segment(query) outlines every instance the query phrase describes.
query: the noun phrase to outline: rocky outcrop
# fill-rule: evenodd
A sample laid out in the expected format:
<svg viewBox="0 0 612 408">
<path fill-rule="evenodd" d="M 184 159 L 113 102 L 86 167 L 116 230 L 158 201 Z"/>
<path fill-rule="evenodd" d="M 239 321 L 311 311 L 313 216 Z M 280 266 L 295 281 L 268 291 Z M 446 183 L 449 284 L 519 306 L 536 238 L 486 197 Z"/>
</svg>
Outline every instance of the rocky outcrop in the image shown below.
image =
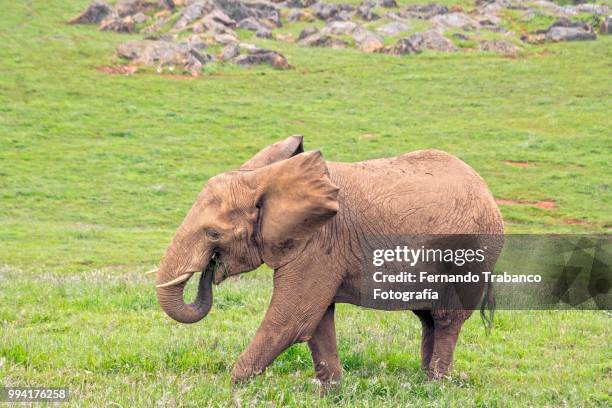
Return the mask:
<svg viewBox="0 0 612 408">
<path fill-rule="evenodd" d="M 112 15 L 114 12 L 113 8 L 103 1 L 95 0 L 80 14 L 69 21 L 70 24 L 98 24 L 108 17 Z"/>
</svg>

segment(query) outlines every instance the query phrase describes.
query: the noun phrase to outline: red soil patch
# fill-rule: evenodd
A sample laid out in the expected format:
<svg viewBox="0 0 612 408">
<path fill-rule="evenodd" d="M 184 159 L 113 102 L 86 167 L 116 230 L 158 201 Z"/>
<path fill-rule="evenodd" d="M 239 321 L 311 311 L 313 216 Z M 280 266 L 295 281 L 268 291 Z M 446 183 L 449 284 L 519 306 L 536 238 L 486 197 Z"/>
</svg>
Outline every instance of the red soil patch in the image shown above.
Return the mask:
<svg viewBox="0 0 612 408">
<path fill-rule="evenodd" d="M 102 66 L 97 68 L 97 71 L 111 75 L 130 75 L 135 73 L 139 69 L 135 66 L 131 66 L 120 65 L 116 66 Z"/>
<path fill-rule="evenodd" d="M 503 163 L 514 167 L 529 167 L 533 164 L 525 161 L 518 161 L 508 160 L 504 160 Z"/>
<path fill-rule="evenodd" d="M 574 219 L 568 219 L 563 221 L 565 222 L 563 223 L 570 225 L 583 225 L 587 224 L 587 222 L 582 220 Z"/>
<path fill-rule="evenodd" d="M 546 209 L 552 209 L 556 208 L 555 202 L 553 201 L 540 201 L 535 203 L 535 206 L 539 208 Z"/>
<path fill-rule="evenodd" d="M 538 208 L 550 210 L 551 209 L 555 209 L 556 205 L 554 201 L 549 200 L 533 202 L 520 200 L 504 199 L 496 199 L 496 203 L 499 205 L 517 205 L 534 206 Z"/>
</svg>

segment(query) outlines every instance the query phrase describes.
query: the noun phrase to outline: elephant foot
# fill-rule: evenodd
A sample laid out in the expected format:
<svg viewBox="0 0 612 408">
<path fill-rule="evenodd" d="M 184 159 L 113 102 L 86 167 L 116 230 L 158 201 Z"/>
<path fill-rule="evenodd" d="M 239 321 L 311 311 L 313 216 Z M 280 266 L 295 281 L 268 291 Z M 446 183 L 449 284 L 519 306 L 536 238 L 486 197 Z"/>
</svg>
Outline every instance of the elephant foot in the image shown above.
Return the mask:
<svg viewBox="0 0 612 408">
<path fill-rule="evenodd" d="M 451 366 L 449 365 L 443 366 L 445 365 L 434 364 L 436 363 L 432 362 L 429 368 L 425 370 L 429 381 L 441 380 L 446 379 L 450 379 Z"/>
<path fill-rule="evenodd" d="M 243 367 L 237 364 L 232 371 L 231 376 L 231 383 L 236 385 L 241 384 L 246 382 L 253 377 L 259 375 L 263 373 L 264 369 L 252 367 Z"/>
</svg>

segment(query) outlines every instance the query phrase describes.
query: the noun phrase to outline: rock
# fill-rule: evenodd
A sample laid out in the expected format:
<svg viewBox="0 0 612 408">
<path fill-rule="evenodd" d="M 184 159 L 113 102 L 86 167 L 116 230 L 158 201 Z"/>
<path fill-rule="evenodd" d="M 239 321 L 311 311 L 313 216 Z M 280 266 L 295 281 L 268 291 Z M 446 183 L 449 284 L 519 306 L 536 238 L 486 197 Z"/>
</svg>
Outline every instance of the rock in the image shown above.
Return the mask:
<svg viewBox="0 0 612 408">
<path fill-rule="evenodd" d="M 70 20 L 69 21 L 70 24 L 98 24 L 105 19 L 113 14 L 113 9 L 106 2 L 102 1 L 95 0 L 82 12 L 77 16 Z"/>
<path fill-rule="evenodd" d="M 431 29 L 427 31 L 413 34 L 407 39 L 412 47 L 420 51 L 426 49 L 438 51 L 449 52 L 457 51 L 457 47 L 455 46 L 437 30 Z"/>
<path fill-rule="evenodd" d="M 117 49 L 117 53 L 119 57 L 128 59 L 137 64 L 150 65 L 174 65 L 185 66 L 189 60 L 190 52 L 188 45 L 184 43 L 179 43 L 163 41 L 139 40 L 133 40 L 119 45 Z"/>
<path fill-rule="evenodd" d="M 492 41 L 484 41 L 480 43 L 480 48 L 482 51 L 493 52 L 506 55 L 513 55 L 517 54 L 521 49 L 511 42 L 503 40 L 494 40 Z"/>
<path fill-rule="evenodd" d="M 352 36 L 361 51 L 370 53 L 375 52 L 383 48 L 384 46 L 382 39 L 372 32 L 362 27 L 359 27 L 352 32 Z"/>
<path fill-rule="evenodd" d="M 396 0 L 380 0 L 379 3 L 380 7 L 387 8 L 397 8 L 398 6 Z"/>
<path fill-rule="evenodd" d="M 291 68 L 286 58 L 281 54 L 275 51 L 263 49 L 258 49 L 254 51 L 249 51 L 249 53 L 245 55 L 240 55 L 233 60 L 237 65 L 248 66 L 266 64 L 278 69 L 287 69 Z"/>
<path fill-rule="evenodd" d="M 261 0 L 242 1 L 238 0 L 214 0 L 216 5 L 234 20 L 239 22 L 246 18 L 253 17 L 261 21 L 266 20 L 270 22 L 274 27 L 281 27 L 281 16 L 280 11 L 277 6 L 267 1 Z"/>
<path fill-rule="evenodd" d="M 362 5 L 357 8 L 356 14 L 360 16 L 363 20 L 368 21 L 372 21 L 377 20 L 381 17 L 380 16 L 374 12 L 372 8 L 366 5 Z"/>
<path fill-rule="evenodd" d="M 237 27 L 251 31 L 258 31 L 263 29 L 267 29 L 268 28 L 255 18 L 251 17 L 249 17 L 240 21 L 237 25 Z"/>
<path fill-rule="evenodd" d="M 434 3 L 430 3 L 425 5 L 413 5 L 408 7 L 401 11 L 400 15 L 402 15 L 406 18 L 431 19 L 435 16 L 447 14 L 449 11 L 447 7 Z"/>
<path fill-rule="evenodd" d="M 377 28 L 377 31 L 383 35 L 388 36 L 395 36 L 401 33 L 405 32 L 409 30 L 409 26 L 407 24 L 400 22 L 392 22 L 387 24 L 386 24 Z"/>
<path fill-rule="evenodd" d="M 287 16 L 287 20 L 290 22 L 302 22 L 307 21 L 309 22 L 314 21 L 314 16 L 308 11 L 296 9 L 294 9 L 289 12 Z"/>
<path fill-rule="evenodd" d="M 141 30 L 141 32 L 146 33 L 153 33 L 157 32 L 169 21 L 169 17 L 160 17 L 162 18 L 157 18 L 155 22 Z"/>
<path fill-rule="evenodd" d="M 321 31 L 322 34 L 327 34 L 342 35 L 344 34 L 349 35 L 353 33 L 353 32 L 359 25 L 351 21 L 332 21 L 325 26 Z"/>
<path fill-rule="evenodd" d="M 562 17 L 557 20 L 551 24 L 547 31 L 554 27 L 567 27 L 580 28 L 586 30 L 590 30 L 590 28 L 588 24 L 580 21 L 573 21 L 566 17 Z"/>
<path fill-rule="evenodd" d="M 317 33 L 320 31 L 315 27 L 307 27 L 301 31 L 298 37 L 298 41 L 299 41 L 311 36 L 312 35 Z"/>
<path fill-rule="evenodd" d="M 603 34 L 612 34 L 612 16 L 607 16 L 603 21 L 600 27 L 600 33 Z"/>
<path fill-rule="evenodd" d="M 551 27 L 546 34 L 546 40 L 555 42 L 562 41 L 590 40 L 595 40 L 597 37 L 595 33 L 591 31 L 588 31 L 582 28 L 572 27 L 558 27 Z"/>
<path fill-rule="evenodd" d="M 343 40 L 332 36 L 317 32 L 298 41 L 298 44 L 313 47 L 326 47 L 338 49 L 341 48 L 346 48 L 348 44 Z"/>
<path fill-rule="evenodd" d="M 222 11 L 218 9 L 215 9 L 210 12 L 204 16 L 203 21 L 205 25 L 210 26 L 216 25 L 220 24 L 226 27 L 235 27 L 237 22 Z"/>
<path fill-rule="evenodd" d="M 263 27 L 256 31 L 255 36 L 261 38 L 268 38 L 268 39 L 272 38 L 272 31 L 267 28 Z"/>
<path fill-rule="evenodd" d="M 502 23 L 502 19 L 496 15 L 490 14 L 483 14 L 479 15 L 475 15 L 471 17 L 482 27 L 487 28 L 496 28 Z"/>
<path fill-rule="evenodd" d="M 213 40 L 217 43 L 224 45 L 235 43 L 239 43 L 238 37 L 234 34 L 236 33 L 214 33 L 213 38 Z"/>
<path fill-rule="evenodd" d="M 136 24 L 141 24 L 148 20 L 148 16 L 141 12 L 138 13 L 132 16 L 132 18 Z"/>
<path fill-rule="evenodd" d="M 477 22 L 465 13 L 449 13 L 435 16 L 430 20 L 434 25 L 444 29 L 449 28 L 454 28 L 458 29 L 471 30 L 477 28 L 478 24 Z"/>
<path fill-rule="evenodd" d="M 341 10 L 340 12 L 330 19 L 327 21 L 350 21 L 355 13 L 353 11 Z"/>
<path fill-rule="evenodd" d="M 415 47 L 413 43 L 408 39 L 400 39 L 396 44 L 391 47 L 387 47 L 382 51 L 391 55 L 401 55 L 421 53 L 421 50 Z"/>
<path fill-rule="evenodd" d="M 199 51 L 206 48 L 208 46 L 207 45 L 202 39 L 199 35 L 194 34 L 187 38 L 187 44 L 189 48 L 189 49 Z"/>
<path fill-rule="evenodd" d="M 330 4 L 322 2 L 318 2 L 311 8 L 313 13 L 318 18 L 326 21 L 332 18 L 338 14 L 341 10 L 340 6 L 336 4 Z"/>
<path fill-rule="evenodd" d="M 159 7 L 165 9 L 170 10 L 174 10 L 176 6 L 174 0 L 159 0 L 158 3 Z"/>
<path fill-rule="evenodd" d="M 191 50 L 188 56 L 187 61 L 184 68 L 190 71 L 192 75 L 196 76 L 200 74 L 202 70 L 204 65 L 214 60 L 214 59 L 211 55 L 197 52 L 198 51 Z"/>
<path fill-rule="evenodd" d="M 291 8 L 306 8 L 311 6 L 317 2 L 317 0 L 288 0 L 286 3 L 286 7 Z"/>
<path fill-rule="evenodd" d="M 210 12 L 213 8 L 211 4 L 204 0 L 198 0 L 191 3 L 190 5 L 183 9 L 179 18 L 171 30 L 178 31 L 182 30 L 194 21 L 202 17 L 206 13 Z"/>
<path fill-rule="evenodd" d="M 135 22 L 131 16 L 121 17 L 116 15 L 102 21 L 99 28 L 100 31 L 112 31 L 120 33 L 131 33 L 135 31 Z"/>
<path fill-rule="evenodd" d="M 147 13 L 154 10 L 158 8 L 158 1 L 142 0 L 121 0 L 116 4 L 115 9 L 116 13 L 121 17 L 129 16 L 138 13 Z"/>
<path fill-rule="evenodd" d="M 221 50 L 221 52 L 219 58 L 224 61 L 233 59 L 234 58 L 240 54 L 240 46 L 236 43 L 231 43 L 227 45 Z"/>
</svg>

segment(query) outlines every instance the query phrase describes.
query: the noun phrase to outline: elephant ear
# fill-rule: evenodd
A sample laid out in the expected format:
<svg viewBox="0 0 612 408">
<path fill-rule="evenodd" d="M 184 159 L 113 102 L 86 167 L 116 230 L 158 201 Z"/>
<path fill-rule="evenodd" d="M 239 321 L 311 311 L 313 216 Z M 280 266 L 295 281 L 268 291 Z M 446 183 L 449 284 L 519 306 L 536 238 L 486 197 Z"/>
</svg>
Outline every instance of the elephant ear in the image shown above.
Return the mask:
<svg viewBox="0 0 612 408">
<path fill-rule="evenodd" d="M 294 135 L 264 148 L 240 167 L 240 170 L 254 170 L 277 162 L 283 160 L 288 159 L 300 153 L 304 152 L 303 145 L 303 136 L 299 135 Z"/>
<path fill-rule="evenodd" d="M 275 270 L 291 261 L 307 243 L 313 233 L 338 212 L 339 206 L 337 197 L 339 190 L 330 180 L 327 166 L 320 152 L 314 151 L 300 154 L 291 158 L 262 168 L 253 172 L 249 175 L 253 183 L 257 184 L 258 196 L 257 204 L 259 208 L 258 231 L 258 242 L 260 246 L 263 261 Z"/>
</svg>

